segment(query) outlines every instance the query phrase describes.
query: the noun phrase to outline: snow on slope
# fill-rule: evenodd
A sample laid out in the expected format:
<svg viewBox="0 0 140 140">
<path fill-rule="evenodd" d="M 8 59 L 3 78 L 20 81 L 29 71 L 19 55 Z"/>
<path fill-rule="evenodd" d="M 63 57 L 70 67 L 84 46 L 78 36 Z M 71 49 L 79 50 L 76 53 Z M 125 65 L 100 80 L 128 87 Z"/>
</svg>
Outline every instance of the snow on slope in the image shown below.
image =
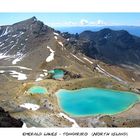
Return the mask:
<svg viewBox="0 0 140 140">
<path fill-rule="evenodd" d="M 9 55 L 5 55 L 1 53 L 0 54 L 0 59 L 8 58 L 12 57 Z"/>
<path fill-rule="evenodd" d="M 62 47 L 62 50 L 66 49 L 64 48 L 64 44 L 60 41 L 58 41 L 58 38 L 59 34 L 54 32 L 55 37 L 54 35 L 54 37 L 59 45 Z"/>
<path fill-rule="evenodd" d="M 102 68 L 101 67 L 100 65 L 97 65 L 96 69 L 101 73 L 109 77 L 111 77 L 117 80 L 117 81 L 124 82 L 126 81 L 124 81 L 118 77 L 111 74 L 106 71 Z"/>
<path fill-rule="evenodd" d="M 30 103 L 25 103 L 21 105 L 20 106 L 20 107 L 25 108 L 29 110 L 31 110 L 35 111 L 39 109 L 41 107 L 39 105 Z"/>
<path fill-rule="evenodd" d="M 65 48 L 63 43 L 61 41 L 57 41 L 58 43 L 62 48 L 62 50 L 66 49 L 65 50 L 67 49 Z"/>
<path fill-rule="evenodd" d="M 3 32 L 0 37 L 2 37 L 6 35 L 10 32 L 9 29 L 9 27 L 6 27 L 6 28 Z"/>
<path fill-rule="evenodd" d="M 72 126 L 74 128 L 79 128 L 79 126 L 74 119 L 71 118 L 65 114 L 61 112 L 60 114 L 59 112 L 59 116 L 62 117 L 66 118 L 68 120 L 73 123 Z"/>
<path fill-rule="evenodd" d="M 62 42 L 58 41 L 59 45 L 61 45 L 63 47 L 64 46 Z"/>
<path fill-rule="evenodd" d="M 0 70 L 0 72 L 1 74 L 5 72 L 4 70 Z"/>
<path fill-rule="evenodd" d="M 17 62 L 21 61 L 22 58 L 17 58 L 13 60 L 12 63 L 13 64 L 17 64 Z"/>
<path fill-rule="evenodd" d="M 43 69 L 41 74 L 38 76 L 37 77 L 35 81 L 37 81 L 35 82 L 39 81 L 43 80 L 44 77 L 48 75 L 48 71 L 44 69 Z"/>
<path fill-rule="evenodd" d="M 37 82 L 43 80 L 41 77 L 38 77 L 38 79 L 37 77 L 35 81 Z"/>
<path fill-rule="evenodd" d="M 84 61 L 79 58 L 75 55 L 71 53 L 70 53 L 72 56 L 83 63 L 86 63 Z"/>
<path fill-rule="evenodd" d="M 13 77 L 17 78 L 19 80 L 26 80 L 27 78 L 26 74 L 25 74 L 12 70 L 11 72 L 10 70 L 10 75 Z"/>
<path fill-rule="evenodd" d="M 59 38 L 56 36 L 53 37 L 57 40 Z"/>
<path fill-rule="evenodd" d="M 28 71 L 33 69 L 31 69 L 26 67 L 18 66 L 0 66 L 0 73 L 7 75 L 8 74 L 12 77 L 16 78 L 18 80 L 26 80 L 27 78 L 27 76 L 24 72 L 23 74 L 23 70 L 27 70 Z"/>
<path fill-rule="evenodd" d="M 91 64 L 92 64 L 94 63 L 85 57 L 82 58 L 87 61 Z"/>
<path fill-rule="evenodd" d="M 59 36 L 59 34 L 55 32 L 53 34 L 57 36 Z"/>
<path fill-rule="evenodd" d="M 54 55 L 55 51 L 53 51 L 48 45 L 47 47 L 50 51 L 51 52 L 49 56 L 46 58 L 46 62 L 52 62 L 50 61 L 54 60 Z"/>
</svg>

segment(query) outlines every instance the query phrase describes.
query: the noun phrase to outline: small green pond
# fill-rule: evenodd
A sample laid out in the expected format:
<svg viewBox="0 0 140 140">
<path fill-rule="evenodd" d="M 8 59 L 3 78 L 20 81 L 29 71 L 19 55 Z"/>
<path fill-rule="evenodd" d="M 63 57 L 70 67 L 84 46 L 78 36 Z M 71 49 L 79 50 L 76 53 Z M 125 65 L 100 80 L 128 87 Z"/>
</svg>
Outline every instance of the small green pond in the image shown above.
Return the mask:
<svg viewBox="0 0 140 140">
<path fill-rule="evenodd" d="M 47 73 L 51 73 L 53 75 L 52 78 L 55 79 L 60 79 L 64 77 L 64 71 L 61 69 L 54 69 L 52 70 L 51 70 Z"/>
<path fill-rule="evenodd" d="M 43 94 L 47 93 L 47 89 L 45 87 L 39 86 L 34 86 L 30 88 L 29 88 L 27 92 L 29 93 L 36 94 Z"/>
</svg>

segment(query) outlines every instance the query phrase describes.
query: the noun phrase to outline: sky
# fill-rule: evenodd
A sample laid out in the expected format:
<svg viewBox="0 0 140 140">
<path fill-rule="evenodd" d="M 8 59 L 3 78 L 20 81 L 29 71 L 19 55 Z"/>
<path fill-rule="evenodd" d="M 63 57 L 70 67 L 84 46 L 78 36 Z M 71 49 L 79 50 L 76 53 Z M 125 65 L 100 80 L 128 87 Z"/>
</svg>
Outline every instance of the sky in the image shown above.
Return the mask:
<svg viewBox="0 0 140 140">
<path fill-rule="evenodd" d="M 48 25 L 52 27 L 63 27 L 68 26 L 66 27 L 75 26 L 115 26 L 119 25 L 132 26 L 140 26 L 140 13 L 0 13 L 0 25 L 10 25 L 23 20 L 30 18 L 34 16 L 39 20 L 43 21 L 46 25 Z"/>
</svg>

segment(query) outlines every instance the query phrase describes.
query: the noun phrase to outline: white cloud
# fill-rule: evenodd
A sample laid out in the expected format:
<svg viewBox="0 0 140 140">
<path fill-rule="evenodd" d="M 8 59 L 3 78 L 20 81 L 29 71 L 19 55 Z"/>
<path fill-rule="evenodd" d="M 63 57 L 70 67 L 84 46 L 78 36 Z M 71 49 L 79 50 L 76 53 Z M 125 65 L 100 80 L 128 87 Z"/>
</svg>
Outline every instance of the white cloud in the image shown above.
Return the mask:
<svg viewBox="0 0 140 140">
<path fill-rule="evenodd" d="M 80 25 L 84 26 L 82 25 L 88 25 L 89 24 L 88 20 L 84 19 L 83 18 L 80 22 Z"/>
<path fill-rule="evenodd" d="M 48 25 L 52 27 L 67 27 L 76 26 L 74 27 L 79 26 L 101 26 L 108 25 L 110 24 L 106 22 L 100 19 L 99 19 L 95 21 L 89 21 L 85 19 L 81 19 L 79 22 L 73 21 L 67 21 L 63 22 L 65 21 L 60 22 L 50 23 L 45 23 Z"/>
<path fill-rule="evenodd" d="M 95 26 L 106 25 L 108 24 L 104 21 L 99 19 L 100 20 L 90 22 L 90 25 L 93 26 Z"/>
<path fill-rule="evenodd" d="M 65 22 L 61 22 L 49 23 L 45 23 L 48 25 L 52 27 L 60 27 L 63 26 L 61 27 L 65 26 L 67 27 L 68 26 L 77 26 L 79 24 L 76 22 L 71 21 L 67 21 Z"/>
<path fill-rule="evenodd" d="M 106 23 L 102 20 L 98 19 L 100 20 L 97 20 L 97 25 L 105 25 Z"/>
</svg>

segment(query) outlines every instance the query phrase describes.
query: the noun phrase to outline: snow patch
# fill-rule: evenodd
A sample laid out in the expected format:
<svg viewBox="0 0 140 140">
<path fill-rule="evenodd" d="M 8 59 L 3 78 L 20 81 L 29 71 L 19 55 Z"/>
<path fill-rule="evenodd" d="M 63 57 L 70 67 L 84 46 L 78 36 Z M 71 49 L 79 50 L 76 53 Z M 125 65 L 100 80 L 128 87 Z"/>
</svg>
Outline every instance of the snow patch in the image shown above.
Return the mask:
<svg viewBox="0 0 140 140">
<path fill-rule="evenodd" d="M 35 82 L 43 80 L 40 76 L 38 79 L 37 77 L 35 81 L 37 81 Z"/>
<path fill-rule="evenodd" d="M 13 37 L 17 37 L 17 34 L 13 35 L 11 36 Z"/>
<path fill-rule="evenodd" d="M 6 44 L 3 43 L 1 45 L 0 43 L 0 47 L 1 47 Z"/>
<path fill-rule="evenodd" d="M 55 32 L 53 34 L 57 36 L 59 36 L 59 34 Z"/>
<path fill-rule="evenodd" d="M 17 55 L 18 57 L 12 61 L 12 63 L 13 65 L 18 64 L 16 63 L 20 61 L 26 56 L 21 53 L 17 53 Z"/>
<path fill-rule="evenodd" d="M 104 38 L 106 39 L 111 38 L 110 32 L 109 34 L 105 35 Z"/>
<path fill-rule="evenodd" d="M 58 41 L 59 45 L 61 45 L 63 47 L 64 46 L 62 42 Z"/>
<path fill-rule="evenodd" d="M 47 76 L 49 74 L 45 72 L 44 71 L 44 75 Z"/>
<path fill-rule="evenodd" d="M 22 58 L 17 58 L 13 60 L 12 62 L 13 66 L 15 64 L 17 64 L 17 62 L 21 61 Z"/>
<path fill-rule="evenodd" d="M 94 63 L 85 57 L 82 58 L 87 61 L 91 64 L 92 64 Z"/>
<path fill-rule="evenodd" d="M 18 36 L 18 37 L 24 34 L 23 30 L 22 32 L 21 30 Z"/>
<path fill-rule="evenodd" d="M 14 43 L 14 41 L 11 41 L 10 44 Z"/>
<path fill-rule="evenodd" d="M 10 49 L 5 53 L 7 53 L 15 47 L 16 45 L 14 43 L 14 45 L 10 47 Z"/>
<path fill-rule="evenodd" d="M 4 70 L 0 70 L 0 73 L 4 73 L 5 71 Z"/>
<path fill-rule="evenodd" d="M 8 37 L 5 41 L 5 42 L 9 40 L 9 39 Z"/>
<path fill-rule="evenodd" d="M 21 105 L 20 106 L 20 107 L 25 108 L 29 110 L 31 110 L 35 111 L 39 109 L 41 107 L 39 105 L 30 103 L 25 103 Z"/>
<path fill-rule="evenodd" d="M 131 77 L 132 81 L 136 81 L 134 80 L 136 79 L 132 78 Z"/>
<path fill-rule="evenodd" d="M 109 37 L 107 35 L 103 37 L 106 39 Z"/>
<path fill-rule="evenodd" d="M 55 51 L 53 51 L 48 45 L 47 47 L 50 51 L 51 52 L 49 56 L 46 58 L 46 62 L 52 62 L 50 61 L 54 60 L 54 55 Z"/>
<path fill-rule="evenodd" d="M 0 59 L 9 58 L 11 56 L 7 55 L 1 53 L 0 55 Z"/>
<path fill-rule="evenodd" d="M 0 37 L 2 37 L 8 34 L 10 31 L 8 31 L 9 27 L 6 27 L 6 28 L 3 32 Z"/>
<path fill-rule="evenodd" d="M 23 128 L 28 128 L 26 123 L 24 121 L 22 127 Z M 35 127 L 29 127 L 32 128 L 37 128 Z"/>
<path fill-rule="evenodd" d="M 53 37 L 57 40 L 59 38 L 56 36 Z"/>
<path fill-rule="evenodd" d="M 48 70 L 43 69 L 44 75 L 47 76 L 48 74 Z"/>
<path fill-rule="evenodd" d="M 43 68 L 43 72 L 48 72 L 48 70 L 44 69 Z"/>
<path fill-rule="evenodd" d="M 13 71 L 10 71 L 10 75 L 13 77 L 17 78 L 19 80 L 26 80 L 27 78 L 26 74 L 25 74 L 15 71 L 11 70 Z"/>
<path fill-rule="evenodd" d="M 22 128 L 27 128 L 27 126 L 25 122 L 24 122 L 22 126 Z"/>
<path fill-rule="evenodd" d="M 106 75 L 106 73 L 104 71 L 100 70 L 100 68 L 96 67 L 96 70 L 99 70 L 97 71 L 103 74 L 105 74 L 107 77 L 108 75 Z"/>
<path fill-rule="evenodd" d="M 102 68 L 101 69 L 100 65 L 97 65 L 96 69 L 101 73 L 102 73 L 107 76 L 110 77 L 111 77 L 121 82 L 127 83 L 121 79 L 120 78 L 109 73 Z"/>
<path fill-rule="evenodd" d="M 35 81 L 40 81 L 44 79 L 42 78 L 48 75 L 48 74 L 47 70 L 43 70 L 43 73 L 40 74 Z"/>
<path fill-rule="evenodd" d="M 74 119 L 71 118 L 65 114 L 61 112 L 60 114 L 59 112 L 59 116 L 62 117 L 66 118 L 68 120 L 73 123 L 72 126 L 74 128 L 79 128 L 79 126 Z"/>
<path fill-rule="evenodd" d="M 44 77 L 44 74 L 40 74 L 40 77 Z"/>
<path fill-rule="evenodd" d="M 11 67 L 15 67 L 26 70 L 31 70 L 33 69 L 21 66 L 8 66 Z"/>
<path fill-rule="evenodd" d="M 78 60 L 82 62 L 82 63 L 86 63 L 84 61 L 79 58 L 75 55 L 71 53 L 70 54 Z"/>
</svg>

